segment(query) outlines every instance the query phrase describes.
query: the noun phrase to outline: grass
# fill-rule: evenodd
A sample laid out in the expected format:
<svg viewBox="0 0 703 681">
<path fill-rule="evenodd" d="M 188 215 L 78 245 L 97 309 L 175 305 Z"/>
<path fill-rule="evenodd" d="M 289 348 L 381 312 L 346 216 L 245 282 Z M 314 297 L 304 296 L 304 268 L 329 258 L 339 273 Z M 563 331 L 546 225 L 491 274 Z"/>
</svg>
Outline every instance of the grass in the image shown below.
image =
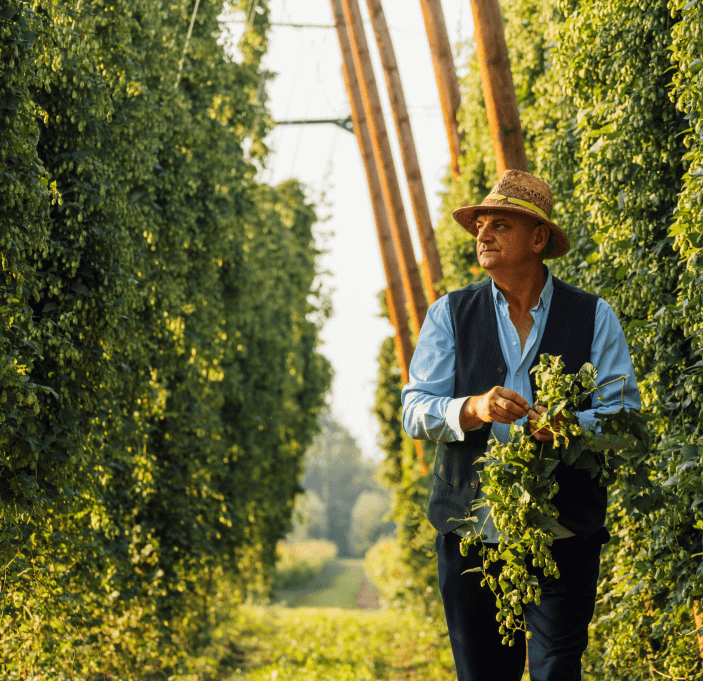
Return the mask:
<svg viewBox="0 0 703 681">
<path fill-rule="evenodd" d="M 337 559 L 302 589 L 278 592 L 279 602 L 265 606 L 246 605 L 238 607 L 217 631 L 213 644 L 206 654 L 194 662 L 192 675 L 173 677 L 174 681 L 456 681 L 451 650 L 444 622 L 431 621 L 410 613 L 377 609 L 358 609 L 359 596 L 364 590 L 364 572 L 361 559 Z M 526 671 L 523 681 L 530 680 Z"/>
<path fill-rule="evenodd" d="M 245 606 L 240 611 L 236 625 L 240 662 L 230 675 L 219 677 L 228 681 L 270 681 L 274 680 L 309 681 L 333 680 L 338 681 L 412 680 L 419 681 L 455 681 L 455 675 L 448 640 L 438 630 L 437 626 L 411 615 L 381 610 L 357 610 L 337 608 L 289 608 L 278 606 L 259 607 Z"/>
</svg>

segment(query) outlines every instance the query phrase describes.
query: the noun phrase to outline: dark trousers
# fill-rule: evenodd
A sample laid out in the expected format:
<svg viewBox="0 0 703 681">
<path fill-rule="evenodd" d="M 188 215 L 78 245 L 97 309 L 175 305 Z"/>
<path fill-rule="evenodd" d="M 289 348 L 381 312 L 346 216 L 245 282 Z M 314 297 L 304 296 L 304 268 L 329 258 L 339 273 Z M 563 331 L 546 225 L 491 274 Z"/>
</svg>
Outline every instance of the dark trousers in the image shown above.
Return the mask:
<svg viewBox="0 0 703 681">
<path fill-rule="evenodd" d="M 531 681 L 577 681 L 581 679 L 581 657 L 588 644 L 588 626 L 594 612 L 601 546 L 610 537 L 604 528 L 586 541 L 576 537 L 555 540 L 551 550 L 560 572 L 560 578 L 545 577 L 539 569 L 533 570 L 538 576 L 542 592 L 540 605 L 523 604 L 528 629 L 534 636 L 529 643 L 529 668 Z M 439 582 L 457 673 L 458 681 L 520 681 L 525 666 L 526 646 L 524 635 L 516 633 L 514 646 L 501 645 L 495 597 L 487 586 L 481 587 L 482 573 L 462 574 L 465 570 L 482 565 L 477 546 L 470 547 L 468 557 L 460 556 L 460 537 L 452 533 L 438 536 L 436 542 Z M 497 577 L 503 562 L 490 565 L 490 573 Z"/>
</svg>

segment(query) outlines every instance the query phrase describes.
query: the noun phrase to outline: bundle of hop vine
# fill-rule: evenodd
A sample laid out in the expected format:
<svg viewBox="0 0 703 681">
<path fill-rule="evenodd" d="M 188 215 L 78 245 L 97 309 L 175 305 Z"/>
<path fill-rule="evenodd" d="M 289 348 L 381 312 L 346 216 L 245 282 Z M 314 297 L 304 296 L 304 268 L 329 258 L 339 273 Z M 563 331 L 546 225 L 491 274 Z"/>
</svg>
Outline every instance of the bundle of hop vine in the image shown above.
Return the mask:
<svg viewBox="0 0 703 681">
<path fill-rule="evenodd" d="M 504 644 L 514 645 L 516 631 L 524 631 L 528 640 L 532 635 L 526 628 L 522 606 L 526 603 L 540 604 L 540 590 L 537 576 L 528 571 L 527 558 L 547 576 L 559 577 L 559 572 L 551 553 L 554 524 L 559 514 L 552 501 L 559 488 L 553 474 L 561 460 L 570 466 L 583 456 L 578 466 L 589 470 L 593 478 L 598 474 L 609 477 L 625 464 L 633 461 L 612 451 L 602 451 L 596 458 L 592 450 L 609 448 L 616 443 L 637 455 L 647 451 L 645 417 L 623 407 L 613 414 L 600 414 L 600 432 L 584 430 L 576 416 L 583 400 L 601 387 L 596 383 L 597 370 L 592 364 L 586 362 L 577 374 L 562 374 L 564 366 L 561 358 L 543 354 L 538 365 L 531 370 L 536 374 L 536 404 L 547 408 L 535 425 L 552 433 L 554 442 L 538 442 L 532 436 L 528 425 L 511 425 L 509 442 L 489 441 L 490 451 L 480 461 L 485 462 L 481 477 L 485 496 L 474 503 L 473 507 L 489 506 L 494 523 L 501 537 L 497 550 L 482 545 L 485 538 L 476 518 L 469 518 L 470 534 L 461 540 L 461 553 L 466 556 L 470 545 L 479 543 L 484 565 L 468 572 L 483 572 L 481 585 L 490 588 L 496 597 L 497 617 Z M 489 565 L 500 560 L 505 562 L 497 578 L 488 573 Z M 608 383 L 623 381 L 626 377 L 622 376 Z M 560 413 L 565 420 L 554 421 Z"/>
</svg>

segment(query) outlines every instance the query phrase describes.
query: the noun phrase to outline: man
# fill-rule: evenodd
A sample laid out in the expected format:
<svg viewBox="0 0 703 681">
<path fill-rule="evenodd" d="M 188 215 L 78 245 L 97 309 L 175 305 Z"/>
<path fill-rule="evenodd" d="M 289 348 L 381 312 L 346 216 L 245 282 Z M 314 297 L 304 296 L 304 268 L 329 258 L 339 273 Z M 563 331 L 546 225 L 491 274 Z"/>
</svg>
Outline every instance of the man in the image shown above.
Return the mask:
<svg viewBox="0 0 703 681">
<path fill-rule="evenodd" d="M 472 546 L 467 557 L 460 556 L 459 540 L 466 531 L 462 522 L 448 519 L 471 516 L 471 502 L 482 495 L 477 459 L 484 454 L 490 437 L 507 442 L 511 424 L 537 420 L 545 408 L 533 408 L 535 385 L 530 369 L 544 352 L 562 356 L 566 373 L 576 373 L 587 360 L 597 368 L 599 384 L 627 374 L 624 391 L 625 407 L 640 409 L 639 394 L 622 328 L 609 305 L 604 300 L 554 278 L 542 261 L 564 255 L 571 248 L 566 233 L 551 220 L 552 196 L 550 187 L 541 179 L 522 171 L 508 170 L 480 206 L 465 206 L 454 211 L 454 220 L 476 237 L 478 262 L 488 272 L 489 278 L 444 296 L 429 308 L 410 367 L 410 380 L 403 390 L 403 427 L 412 438 L 438 441 L 438 445 L 427 518 L 439 532 L 436 541 L 439 582 L 459 681 L 519 681 L 525 668 L 525 639 L 519 634 L 513 647 L 502 646 L 496 618 L 495 598 L 487 587 L 480 587 L 481 573 L 461 574 L 482 563 L 478 547 Z M 581 656 L 587 645 L 587 628 L 594 611 L 601 545 L 610 538 L 605 526 L 606 492 L 588 473 L 561 463 L 555 474 L 561 488 L 553 500 L 560 512 L 552 550 L 561 578 L 547 577 L 537 570 L 542 591 L 540 606 L 524 605 L 527 626 L 533 636 L 529 646 L 529 668 L 532 681 L 572 681 L 581 678 Z M 577 415 L 584 426 L 597 426 L 596 410 L 613 411 L 621 407 L 621 384 L 616 383 L 593 395 L 592 408 Z M 486 544 L 495 546 L 500 539 L 487 508 L 473 512 L 487 537 Z M 533 436 L 542 442 L 552 439 L 552 434 L 529 423 Z"/>
</svg>

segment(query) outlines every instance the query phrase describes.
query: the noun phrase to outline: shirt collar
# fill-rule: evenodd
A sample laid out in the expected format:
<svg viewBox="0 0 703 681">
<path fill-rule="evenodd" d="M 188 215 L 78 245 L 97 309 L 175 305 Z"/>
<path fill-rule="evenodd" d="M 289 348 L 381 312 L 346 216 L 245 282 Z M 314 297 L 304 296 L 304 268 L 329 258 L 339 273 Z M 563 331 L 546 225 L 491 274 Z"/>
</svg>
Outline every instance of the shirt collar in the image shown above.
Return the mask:
<svg viewBox="0 0 703 681">
<path fill-rule="evenodd" d="M 549 269 L 546 265 L 543 265 L 545 271 L 547 275 L 547 279 L 543 288 L 538 302 L 534 309 L 540 309 L 540 306 L 544 310 L 550 299 L 553 291 L 553 286 L 552 275 Z M 497 305 L 502 304 L 507 304 L 507 302 L 503 295 L 497 287 L 494 281 L 492 279 L 491 286 L 494 300 Z"/>
</svg>

